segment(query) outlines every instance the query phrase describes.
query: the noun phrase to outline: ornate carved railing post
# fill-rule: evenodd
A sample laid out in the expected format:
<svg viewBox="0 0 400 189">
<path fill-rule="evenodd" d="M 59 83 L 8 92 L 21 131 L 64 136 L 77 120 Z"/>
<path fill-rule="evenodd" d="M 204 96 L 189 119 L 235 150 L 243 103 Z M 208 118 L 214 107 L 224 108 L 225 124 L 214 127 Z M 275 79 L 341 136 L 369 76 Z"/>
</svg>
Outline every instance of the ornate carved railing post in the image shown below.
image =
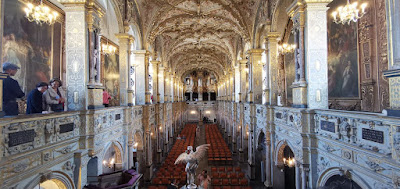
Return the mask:
<svg viewBox="0 0 400 189">
<path fill-rule="evenodd" d="M 267 58 L 268 62 L 267 63 L 268 69 L 267 80 L 268 86 L 267 84 L 268 93 L 268 97 L 267 104 L 272 105 L 277 105 L 278 85 L 278 43 L 277 39 L 280 37 L 279 33 L 275 32 L 269 32 L 266 38 L 266 41 L 268 49 Z"/>
<path fill-rule="evenodd" d="M 328 9 L 327 4 L 333 0 L 324 0 L 320 1 L 314 0 L 307 0 L 303 2 L 299 0 L 291 4 L 291 6 L 286 10 L 293 21 L 293 29 L 295 32 L 295 41 L 297 48 L 294 53 L 296 69 L 296 78 L 293 84 L 293 106 L 296 107 L 303 108 L 307 107 L 313 109 L 328 109 L 328 80 L 327 73 L 328 69 L 327 54 L 327 17 L 326 13 Z M 314 74 L 309 74 L 305 75 L 306 71 Z"/>
<path fill-rule="evenodd" d="M 145 69 L 145 60 L 146 56 L 144 55 L 148 52 L 145 50 L 136 50 L 134 51 L 135 73 L 135 87 L 136 87 L 135 91 L 135 95 L 136 105 L 144 105 L 145 103 L 145 94 L 146 90 L 145 86 L 146 84 L 145 80 L 146 76 Z"/>
<path fill-rule="evenodd" d="M 128 79 L 130 75 L 129 71 L 130 65 L 130 60 L 129 62 L 130 54 L 131 44 L 130 42 L 133 37 L 131 35 L 124 33 L 115 34 L 119 41 L 119 62 L 120 82 L 120 104 L 121 106 L 125 106 L 129 104 L 128 94 L 129 84 Z"/>
<path fill-rule="evenodd" d="M 60 1 L 66 7 L 65 9 L 66 46 L 66 62 L 67 68 L 66 73 L 67 77 L 65 82 L 68 83 L 67 90 L 67 104 L 69 110 L 83 110 L 88 108 L 103 107 L 102 96 L 102 91 L 100 81 L 100 60 L 99 25 L 100 18 L 103 14 L 102 8 L 98 3 L 89 1 L 85 3 L 70 1 Z"/>
</svg>

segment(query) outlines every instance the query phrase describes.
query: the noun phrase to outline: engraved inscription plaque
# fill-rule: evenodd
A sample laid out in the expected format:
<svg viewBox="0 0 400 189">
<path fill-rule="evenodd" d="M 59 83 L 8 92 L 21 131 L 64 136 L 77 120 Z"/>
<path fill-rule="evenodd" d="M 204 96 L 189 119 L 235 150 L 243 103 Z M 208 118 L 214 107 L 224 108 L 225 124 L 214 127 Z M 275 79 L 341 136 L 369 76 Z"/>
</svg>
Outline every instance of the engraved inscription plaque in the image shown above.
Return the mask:
<svg viewBox="0 0 400 189">
<path fill-rule="evenodd" d="M 327 131 L 330 132 L 335 133 L 335 123 L 333 122 L 326 121 L 322 120 L 320 123 L 320 126 L 321 130 Z"/>
<path fill-rule="evenodd" d="M 115 120 L 120 120 L 121 118 L 121 114 L 116 114 L 115 116 Z"/>
<path fill-rule="evenodd" d="M 60 125 L 60 131 L 61 135 L 63 133 L 70 132 L 74 130 L 74 123 L 70 123 L 66 124 Z"/>
<path fill-rule="evenodd" d="M 22 131 L 13 133 L 9 133 L 9 137 L 8 146 L 11 147 L 27 143 L 32 142 L 33 142 L 36 134 L 35 133 L 34 129 L 32 129 L 30 130 Z"/>
<path fill-rule="evenodd" d="M 384 144 L 384 138 L 383 131 L 379 131 L 365 128 L 362 128 L 362 139 L 371 141 Z"/>
</svg>

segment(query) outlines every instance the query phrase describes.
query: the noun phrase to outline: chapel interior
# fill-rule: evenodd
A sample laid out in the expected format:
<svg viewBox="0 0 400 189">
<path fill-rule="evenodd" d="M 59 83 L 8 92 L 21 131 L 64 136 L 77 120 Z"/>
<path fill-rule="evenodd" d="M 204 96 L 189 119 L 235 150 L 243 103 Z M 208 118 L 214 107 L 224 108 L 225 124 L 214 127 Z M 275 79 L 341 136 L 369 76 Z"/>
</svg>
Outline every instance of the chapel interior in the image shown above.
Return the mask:
<svg viewBox="0 0 400 189">
<path fill-rule="evenodd" d="M 0 90 L 0 189 L 115 189 L 120 188 L 167 189 L 172 182 L 180 188 L 247 189 L 271 188 L 278 189 L 391 189 L 400 188 L 400 2 L 396 0 L 0 0 L 0 55 L 1 59 Z M 61 108 L 56 111 L 55 105 L 39 113 L 27 114 L 29 95 L 40 82 L 46 82 L 48 92 L 55 77 L 64 93 L 56 92 L 66 101 L 55 100 Z M 15 99 L 18 115 L 8 115 L 5 96 L 11 90 L 6 81 L 16 80 L 25 97 Z M 194 147 L 192 153 L 205 154 L 191 163 L 196 164 L 194 186 L 189 184 L 190 176 L 185 163 L 175 164 L 176 159 L 187 152 L 188 146 Z M 208 186 L 198 179 L 203 170 L 207 170 Z M 10 67 L 18 71 L 13 75 L 5 72 Z M 205 151 L 196 146 L 210 144 Z"/>
</svg>

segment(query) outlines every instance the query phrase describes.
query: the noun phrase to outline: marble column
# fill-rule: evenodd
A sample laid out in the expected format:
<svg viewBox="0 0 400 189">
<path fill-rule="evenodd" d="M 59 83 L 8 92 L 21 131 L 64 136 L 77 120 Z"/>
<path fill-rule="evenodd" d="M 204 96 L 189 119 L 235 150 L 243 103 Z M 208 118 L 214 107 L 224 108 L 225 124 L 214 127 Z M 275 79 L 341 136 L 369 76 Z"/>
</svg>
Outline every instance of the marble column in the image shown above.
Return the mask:
<svg viewBox="0 0 400 189">
<path fill-rule="evenodd" d="M 128 169 L 129 169 L 134 166 L 133 163 L 133 141 L 129 141 L 128 144 L 128 157 L 127 155 L 128 159 Z"/>
<path fill-rule="evenodd" d="M 101 7 L 97 7 L 97 5 L 91 5 L 85 6 L 85 4 L 77 3 L 66 3 L 65 6 L 65 43 L 66 70 L 67 95 L 67 104 L 68 110 L 86 110 L 84 109 L 103 106 L 102 97 L 102 89 L 94 82 L 97 75 L 95 64 L 99 59 L 99 45 L 98 40 L 93 33 L 99 28 L 100 15 L 103 13 L 97 12 L 102 10 Z M 88 11 L 88 9 L 97 10 L 99 11 Z M 91 85 L 89 85 L 89 81 L 92 81 Z"/>
<path fill-rule="evenodd" d="M 400 88 L 400 10 L 400 5 L 399 1 L 395 0 L 386 0 L 386 16 L 387 20 L 388 42 L 388 70 L 384 72 L 384 76 L 388 78 L 389 82 L 389 95 L 390 107 L 387 111 L 388 116 L 393 116 L 400 117 L 400 92 L 399 94 Z M 394 153 L 393 156 L 394 158 L 398 155 Z"/>
<path fill-rule="evenodd" d="M 246 76 L 247 72 L 246 65 L 248 61 L 246 60 L 241 60 L 239 61 L 240 77 L 240 83 L 239 102 L 246 102 L 246 99 L 245 99 L 247 91 L 246 90 Z"/>
<path fill-rule="evenodd" d="M 120 106 L 124 106 L 128 105 L 128 94 L 129 84 L 127 80 L 129 77 L 129 66 L 130 62 L 129 58 L 131 48 L 130 48 L 131 43 L 130 43 L 132 36 L 128 34 L 124 33 L 115 34 L 119 41 L 119 62 L 120 82 Z"/>
<path fill-rule="evenodd" d="M 272 187 L 271 176 L 272 173 L 271 168 L 271 158 L 272 158 L 270 154 L 271 154 L 271 144 L 270 133 L 268 130 L 266 133 L 266 152 L 265 157 L 266 155 L 265 167 L 266 179 L 264 183 L 265 186 L 268 187 Z"/>
<path fill-rule="evenodd" d="M 135 68 L 136 70 L 134 63 L 134 52 L 132 49 L 134 41 L 134 37 L 132 36 L 131 35 L 129 42 L 129 46 L 130 48 L 128 56 L 129 56 L 129 70 L 128 81 L 129 79 L 128 86 L 127 94 L 128 96 L 128 106 L 135 106 Z"/>
<path fill-rule="evenodd" d="M 151 63 L 153 70 L 153 104 L 159 103 L 161 101 L 159 100 L 160 96 L 158 84 L 158 78 L 160 61 L 151 61 Z"/>
<path fill-rule="evenodd" d="M 145 60 L 146 56 L 144 55 L 148 52 L 145 50 L 136 50 L 134 51 L 135 73 L 135 87 L 136 87 L 135 91 L 135 95 L 136 105 L 144 105 L 145 103 L 145 91 L 146 93 L 145 80 L 146 76 L 145 69 Z"/>
<path fill-rule="evenodd" d="M 239 102 L 240 100 L 239 93 L 240 95 L 240 67 L 238 66 L 237 65 L 234 69 L 235 74 L 233 75 L 235 75 L 234 80 L 234 92 L 235 90 L 234 100 L 235 102 Z"/>
<path fill-rule="evenodd" d="M 250 78 L 249 83 L 248 102 L 258 104 L 262 104 L 262 92 L 263 94 L 262 87 L 262 62 L 261 57 L 262 59 L 262 53 L 265 51 L 262 49 L 253 49 L 249 50 L 250 55 L 249 74 Z"/>
<path fill-rule="evenodd" d="M 302 176 L 301 174 L 302 180 L 302 189 L 307 189 L 307 180 L 309 179 L 307 179 L 309 168 L 310 167 L 306 164 L 303 164 L 302 167 Z"/>
<path fill-rule="evenodd" d="M 302 172 L 301 170 L 300 163 L 297 163 L 296 161 L 295 170 L 295 181 L 296 189 L 301 189 L 301 172 Z"/>
<path fill-rule="evenodd" d="M 170 73 L 167 68 L 166 70 L 165 68 L 164 73 L 164 82 L 165 80 L 164 85 L 164 103 L 168 103 L 170 99 L 169 94 L 170 96 L 170 81 L 169 79 Z"/>
<path fill-rule="evenodd" d="M 144 58 L 145 68 L 145 104 L 150 104 L 152 103 L 151 100 L 150 82 L 149 79 L 150 75 L 149 68 L 150 64 L 149 61 L 149 57 L 150 53 L 147 51 L 145 54 L 145 60 Z"/>
<path fill-rule="evenodd" d="M 302 3 L 295 2 L 287 9 L 289 15 L 293 21 L 295 34 L 295 42 L 298 48 L 295 50 L 296 78 L 295 82 L 293 85 L 293 107 L 307 107 L 313 109 L 328 109 L 328 74 L 327 50 L 328 46 L 327 41 L 327 4 L 333 0 L 325 0 L 316 2 L 312 0 L 307 0 Z"/>
<path fill-rule="evenodd" d="M 266 102 L 266 104 L 273 105 L 277 105 L 278 85 L 278 54 L 278 42 L 277 40 L 280 36 L 278 32 L 269 32 L 266 38 L 268 51 L 267 52 L 267 59 L 268 61 L 266 66 L 268 71 L 266 72 L 267 77 L 265 78 L 269 81 L 267 81 L 267 91 L 268 95 Z"/>
<path fill-rule="evenodd" d="M 158 72 L 159 72 L 157 77 L 158 79 L 158 88 L 159 98 L 158 98 L 160 103 L 164 103 L 165 101 L 165 84 L 164 73 L 165 67 L 164 69 L 163 64 L 159 64 L 158 67 L 159 65 Z"/>
</svg>

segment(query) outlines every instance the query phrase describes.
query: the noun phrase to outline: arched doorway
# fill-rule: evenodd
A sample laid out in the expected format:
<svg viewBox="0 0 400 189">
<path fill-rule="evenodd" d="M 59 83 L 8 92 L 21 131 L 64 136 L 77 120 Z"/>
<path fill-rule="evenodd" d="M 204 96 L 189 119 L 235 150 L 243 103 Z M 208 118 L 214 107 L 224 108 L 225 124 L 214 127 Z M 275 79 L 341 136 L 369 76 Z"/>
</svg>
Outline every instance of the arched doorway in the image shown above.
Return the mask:
<svg viewBox="0 0 400 189">
<path fill-rule="evenodd" d="M 273 175 L 273 186 L 274 188 L 295 189 L 296 185 L 296 162 L 295 155 L 292 149 L 287 142 L 288 141 L 280 141 L 277 145 L 275 152 L 275 159 L 274 159 L 276 166 L 274 166 Z"/>
<path fill-rule="evenodd" d="M 138 172 L 142 173 L 141 171 L 140 165 L 145 165 L 143 150 L 143 140 L 142 136 L 140 132 L 136 132 L 134 135 L 133 140 L 133 150 L 132 148 L 133 156 L 133 163 L 134 167 Z"/>
<path fill-rule="evenodd" d="M 255 176 L 256 181 L 263 182 L 265 181 L 265 168 L 266 150 L 266 138 L 264 132 L 261 131 L 258 137 L 256 153 L 255 151 L 255 160 L 256 172 L 255 171 L 256 178 Z"/>
<path fill-rule="evenodd" d="M 286 145 L 284 149 L 283 150 L 283 156 L 284 166 L 283 170 L 284 170 L 285 189 L 294 189 L 296 185 L 295 180 L 295 163 L 291 163 L 291 161 L 295 161 L 294 158 L 294 154 L 290 147 Z M 287 162 L 289 163 L 286 163 Z"/>
<path fill-rule="evenodd" d="M 343 175 L 334 175 L 327 180 L 324 187 L 321 188 L 326 189 L 340 189 L 344 188 L 349 189 L 362 189 L 359 185 L 350 178 Z"/>
<path fill-rule="evenodd" d="M 107 149 L 103 157 L 102 165 L 103 173 L 103 174 L 108 173 L 114 172 L 120 170 L 122 170 L 123 166 L 122 165 L 123 162 L 122 157 L 122 149 L 119 143 L 113 142 Z"/>
<path fill-rule="evenodd" d="M 67 189 L 67 186 L 61 181 L 57 179 L 53 179 L 49 180 L 45 180 L 47 181 L 41 183 L 34 187 L 34 189 Z"/>
<path fill-rule="evenodd" d="M 97 182 L 97 176 L 99 175 L 98 172 L 98 158 L 96 157 L 94 157 L 90 159 L 87 165 L 87 183 L 93 183 Z"/>
</svg>

